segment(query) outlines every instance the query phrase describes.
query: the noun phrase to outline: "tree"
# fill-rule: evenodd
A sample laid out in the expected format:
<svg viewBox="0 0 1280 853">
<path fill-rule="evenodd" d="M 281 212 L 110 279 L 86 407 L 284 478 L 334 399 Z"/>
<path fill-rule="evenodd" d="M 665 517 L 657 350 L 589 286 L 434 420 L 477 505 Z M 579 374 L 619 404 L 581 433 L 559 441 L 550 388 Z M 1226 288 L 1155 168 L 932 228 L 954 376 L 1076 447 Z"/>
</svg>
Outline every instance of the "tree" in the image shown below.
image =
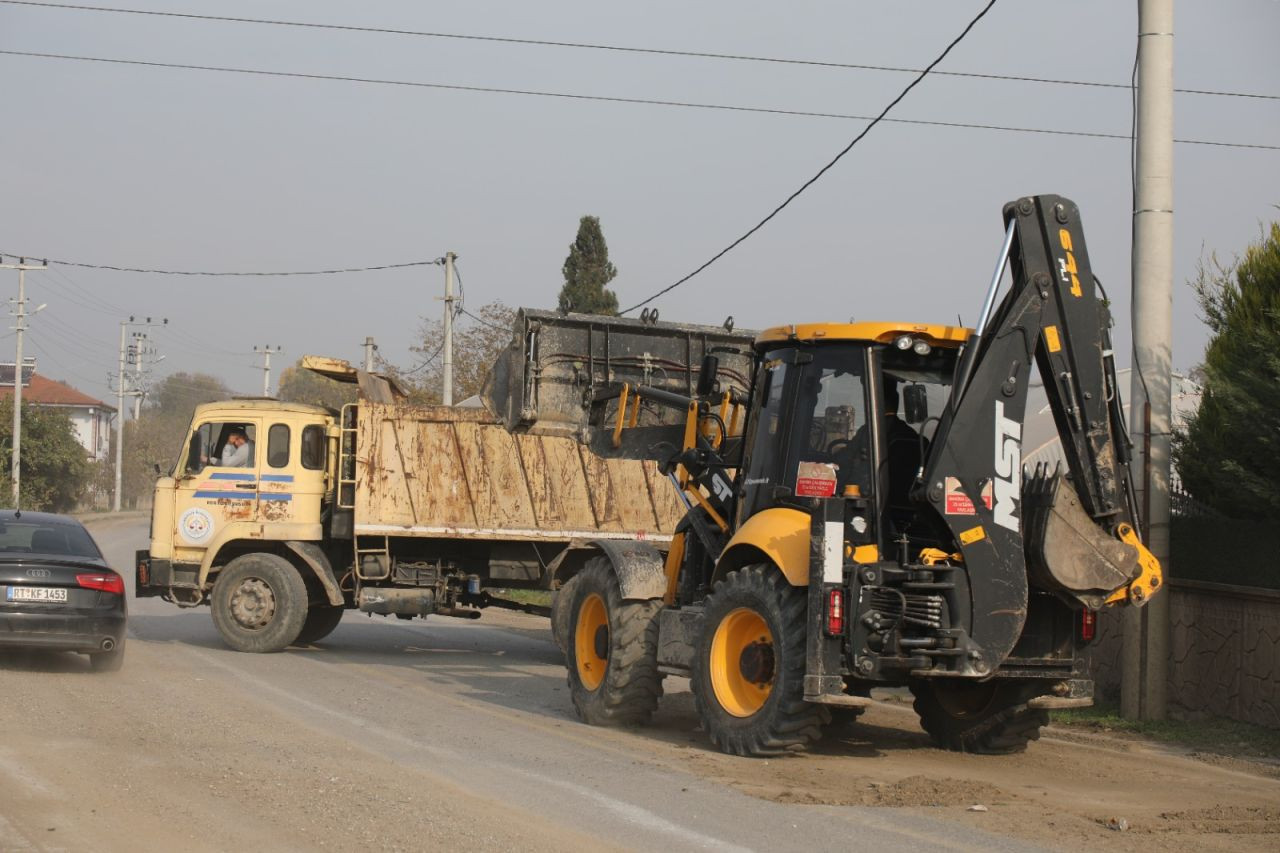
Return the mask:
<svg viewBox="0 0 1280 853">
<path fill-rule="evenodd" d="M 607 245 L 597 216 L 583 216 L 580 221 L 576 238 L 563 265 L 564 284 L 559 294 L 559 310 L 605 315 L 618 315 L 618 301 L 616 295 L 605 286 L 617 276 L 617 270 L 609 260 Z"/>
<path fill-rule="evenodd" d="M 1205 352 L 1203 389 L 1199 409 L 1175 437 L 1174 460 L 1183 483 L 1194 498 L 1234 518 L 1264 520 L 1280 517 L 1280 222 L 1276 222 L 1235 262 L 1224 267 L 1213 257 L 1208 264 L 1202 263 L 1194 285 L 1205 321 L 1213 334 Z"/>
<path fill-rule="evenodd" d="M 515 311 L 498 300 L 476 309 L 473 318 L 460 315 L 455 322 L 453 336 L 454 345 L 453 382 L 455 403 L 479 393 L 497 356 L 511 341 Z M 392 377 L 408 392 L 410 402 L 422 404 L 440 404 L 443 378 L 443 362 L 442 355 L 443 325 L 442 320 L 423 318 L 417 334 L 420 343 L 409 348 L 418 358 L 417 366 L 404 370 L 378 357 L 379 370 Z"/>
<path fill-rule="evenodd" d="M 166 474 L 170 473 L 177 458 L 195 409 L 198 404 L 226 399 L 233 395 L 221 379 L 207 374 L 176 373 L 160 381 L 149 394 L 138 419 L 124 424 L 123 478 L 122 499 L 131 506 L 140 499 L 146 499 L 153 491 L 157 464 Z"/>
<path fill-rule="evenodd" d="M 62 411 L 24 404 L 22 410 L 20 503 L 23 509 L 57 512 L 71 511 L 87 495 L 93 471 L 84 448 L 77 439 L 70 418 Z M 5 449 L 3 470 L 0 474 L 0 506 L 12 507 L 12 474 L 9 462 L 12 445 L 13 401 L 11 397 L 0 401 L 0 443 Z"/>
<path fill-rule="evenodd" d="M 302 367 L 301 358 L 294 366 L 286 368 L 281 372 L 278 389 L 278 398 L 283 401 L 306 403 L 320 406 L 339 411 L 342 406 L 356 401 L 357 391 L 355 384 L 339 382 Z"/>
</svg>

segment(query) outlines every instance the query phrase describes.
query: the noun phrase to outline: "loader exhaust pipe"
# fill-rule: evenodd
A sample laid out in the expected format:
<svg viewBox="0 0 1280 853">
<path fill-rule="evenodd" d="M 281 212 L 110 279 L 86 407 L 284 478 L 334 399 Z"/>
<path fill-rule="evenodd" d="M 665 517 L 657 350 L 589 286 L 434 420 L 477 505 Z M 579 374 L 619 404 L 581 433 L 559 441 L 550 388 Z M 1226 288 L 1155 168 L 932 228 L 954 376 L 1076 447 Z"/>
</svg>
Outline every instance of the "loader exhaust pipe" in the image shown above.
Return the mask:
<svg viewBox="0 0 1280 853">
<path fill-rule="evenodd" d="M 100 647 L 103 652 L 111 652 L 116 646 L 114 639 L 108 637 L 102 640 Z"/>
</svg>

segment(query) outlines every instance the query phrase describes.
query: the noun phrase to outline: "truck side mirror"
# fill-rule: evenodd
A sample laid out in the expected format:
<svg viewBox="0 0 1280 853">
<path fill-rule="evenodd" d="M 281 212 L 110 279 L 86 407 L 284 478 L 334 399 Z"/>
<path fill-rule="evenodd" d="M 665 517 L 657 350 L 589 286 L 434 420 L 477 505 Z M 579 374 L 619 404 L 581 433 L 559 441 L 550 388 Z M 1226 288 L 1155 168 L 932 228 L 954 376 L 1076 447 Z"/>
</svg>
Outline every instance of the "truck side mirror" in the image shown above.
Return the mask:
<svg viewBox="0 0 1280 853">
<path fill-rule="evenodd" d="M 914 424 L 923 424 L 928 418 L 928 409 L 927 392 L 925 386 L 920 384 L 912 384 L 905 387 L 902 394 L 903 400 L 904 418 L 907 423 Z"/>
<path fill-rule="evenodd" d="M 716 389 L 719 359 L 715 356 L 709 354 L 704 356 L 701 365 L 696 388 L 696 397 L 705 397 L 713 393 Z"/>
<path fill-rule="evenodd" d="M 184 473 L 194 474 L 202 470 L 203 466 L 201 459 L 202 453 L 202 441 L 199 432 L 193 435 L 189 446 L 187 459 Z"/>
</svg>

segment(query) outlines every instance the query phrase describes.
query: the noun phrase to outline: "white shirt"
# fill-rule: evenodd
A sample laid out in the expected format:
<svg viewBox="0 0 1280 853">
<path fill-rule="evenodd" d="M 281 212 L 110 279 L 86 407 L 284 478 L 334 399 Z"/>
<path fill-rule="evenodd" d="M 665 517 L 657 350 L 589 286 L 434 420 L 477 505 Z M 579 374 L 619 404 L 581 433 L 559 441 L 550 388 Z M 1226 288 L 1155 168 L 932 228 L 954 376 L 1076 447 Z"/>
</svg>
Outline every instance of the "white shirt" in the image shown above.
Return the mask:
<svg viewBox="0 0 1280 853">
<path fill-rule="evenodd" d="M 248 467 L 251 462 L 253 442 L 247 441 L 236 448 L 228 443 L 225 447 L 218 464 L 222 467 Z"/>
</svg>

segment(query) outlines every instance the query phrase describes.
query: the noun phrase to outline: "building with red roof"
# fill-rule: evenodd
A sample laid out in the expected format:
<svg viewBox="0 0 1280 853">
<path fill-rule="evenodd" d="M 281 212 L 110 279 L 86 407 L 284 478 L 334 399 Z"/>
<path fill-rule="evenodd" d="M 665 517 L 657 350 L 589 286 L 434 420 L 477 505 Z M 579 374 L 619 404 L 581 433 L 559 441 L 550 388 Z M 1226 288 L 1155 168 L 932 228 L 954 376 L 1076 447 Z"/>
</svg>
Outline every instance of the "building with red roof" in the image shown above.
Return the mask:
<svg viewBox="0 0 1280 853">
<path fill-rule="evenodd" d="M 50 379 L 35 373 L 35 361 L 28 361 L 23 368 L 23 404 L 61 410 L 68 415 L 78 439 L 91 460 L 98 461 L 108 458 L 111 422 L 117 409 L 62 382 Z M 0 399 L 12 398 L 14 382 L 14 363 L 0 364 Z"/>
</svg>

